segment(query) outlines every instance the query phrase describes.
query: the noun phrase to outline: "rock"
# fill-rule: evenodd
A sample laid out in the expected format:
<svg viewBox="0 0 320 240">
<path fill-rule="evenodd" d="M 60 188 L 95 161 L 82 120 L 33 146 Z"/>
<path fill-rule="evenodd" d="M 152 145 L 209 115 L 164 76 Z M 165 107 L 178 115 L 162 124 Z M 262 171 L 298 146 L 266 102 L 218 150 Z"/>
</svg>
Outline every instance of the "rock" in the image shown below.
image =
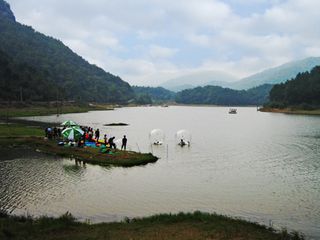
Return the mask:
<svg viewBox="0 0 320 240">
<path fill-rule="evenodd" d="M 104 124 L 104 126 L 127 126 L 130 124 L 124 123 L 112 123 L 108 124 Z"/>
</svg>

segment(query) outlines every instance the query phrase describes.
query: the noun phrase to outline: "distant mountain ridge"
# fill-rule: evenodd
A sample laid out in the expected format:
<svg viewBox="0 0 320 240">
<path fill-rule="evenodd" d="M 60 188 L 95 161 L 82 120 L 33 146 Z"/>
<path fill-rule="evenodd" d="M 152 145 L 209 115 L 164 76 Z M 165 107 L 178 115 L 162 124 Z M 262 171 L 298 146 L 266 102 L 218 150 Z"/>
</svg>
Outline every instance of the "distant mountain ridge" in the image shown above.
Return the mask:
<svg viewBox="0 0 320 240">
<path fill-rule="evenodd" d="M 17 71 L 10 75 L 14 83 L 8 91 L 13 91 L 7 96 L 12 96 L 12 100 L 16 100 L 16 96 L 17 88 L 22 88 L 22 92 L 32 92 L 32 88 L 37 88 L 38 86 L 32 85 L 39 76 L 56 89 L 56 96 L 58 95 L 63 99 L 69 100 L 117 103 L 124 103 L 134 98 L 134 93 L 130 85 L 119 77 L 113 75 L 96 66 L 89 63 L 66 46 L 60 41 L 40 33 L 30 27 L 17 23 L 8 3 L 3 0 L 0 0 L 0 50 L 8 56 L 4 61 L 9 63 L 11 71 Z M 23 65 L 27 67 L 30 80 L 30 84 L 22 84 L 21 80 L 26 78 L 18 78 L 14 80 L 15 74 L 19 74 L 19 66 Z M 36 92 L 42 96 L 38 96 L 39 99 L 55 100 L 57 99 L 47 99 L 46 94 L 46 88 Z"/>
<path fill-rule="evenodd" d="M 316 66 L 320 65 L 320 57 L 310 57 L 304 59 L 287 63 L 274 68 L 271 68 L 261 72 L 242 79 L 238 81 L 232 83 L 228 86 L 234 89 L 246 89 L 258 86 L 266 83 L 271 84 L 276 84 L 284 82 L 293 78 L 299 73 L 310 71 Z"/>
<path fill-rule="evenodd" d="M 263 71 L 244 78 L 238 80 L 230 75 L 218 71 L 200 72 L 192 74 L 170 80 L 160 85 L 163 87 L 176 92 L 187 89 L 191 89 L 200 86 L 205 86 L 207 85 L 224 87 L 239 90 L 245 89 L 249 89 L 255 87 L 265 84 L 276 84 L 284 82 L 295 77 L 299 73 L 309 71 L 316 66 L 320 65 L 320 57 L 310 57 L 300 60 L 294 61 L 272 68 Z"/>
<path fill-rule="evenodd" d="M 166 81 L 160 86 L 170 90 L 176 92 L 187 89 L 193 88 L 198 86 L 213 85 L 226 85 L 230 82 L 234 81 L 237 79 L 235 77 L 229 74 L 219 71 L 205 71 L 201 72 L 197 72 L 186 75 Z"/>
</svg>

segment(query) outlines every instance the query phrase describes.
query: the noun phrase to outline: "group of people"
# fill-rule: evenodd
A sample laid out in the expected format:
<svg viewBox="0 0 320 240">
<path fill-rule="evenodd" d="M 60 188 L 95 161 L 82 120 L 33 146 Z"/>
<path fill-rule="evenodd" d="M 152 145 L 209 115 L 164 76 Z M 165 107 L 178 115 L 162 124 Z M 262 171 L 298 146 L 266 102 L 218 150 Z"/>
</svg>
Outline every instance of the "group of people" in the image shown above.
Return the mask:
<svg viewBox="0 0 320 240">
<path fill-rule="evenodd" d="M 82 147 L 86 145 L 86 142 L 95 143 L 96 146 L 101 146 L 101 143 L 102 144 L 111 149 L 116 149 L 115 137 L 113 136 L 109 138 L 107 136 L 105 133 L 103 139 L 100 140 L 100 130 L 85 126 L 80 126 L 80 128 L 83 132 L 83 133 L 82 137 L 78 138 L 76 143 L 78 147 Z M 62 139 L 62 132 L 66 127 L 61 128 L 55 127 L 48 127 L 46 128 L 45 129 L 45 137 L 49 139 Z M 125 134 L 122 139 L 121 151 L 122 150 L 126 150 L 127 144 L 127 138 Z"/>
<path fill-rule="evenodd" d="M 83 139 L 85 142 L 86 138 L 89 142 L 95 141 L 98 141 L 100 137 L 100 130 L 98 129 L 94 130 L 93 128 L 85 126 L 82 126 L 80 127 L 84 133 L 83 135 Z"/>
<path fill-rule="evenodd" d="M 51 128 L 53 127 L 49 127 L 45 128 L 45 137 L 49 139 L 59 139 L 61 138 L 61 134 L 62 130 L 59 128 L 55 127 Z"/>
<path fill-rule="evenodd" d="M 98 129 L 94 130 L 93 128 L 89 127 L 80 127 L 84 132 L 82 140 L 83 140 L 83 144 L 85 144 L 85 141 L 94 142 L 97 144 L 105 144 L 103 145 L 108 146 L 112 149 L 116 149 L 115 138 L 114 136 L 108 139 L 107 134 L 104 134 L 103 141 L 99 141 L 100 139 L 100 130 Z M 125 134 L 122 139 L 121 151 L 122 150 L 126 150 L 127 143 L 127 139 Z"/>
</svg>

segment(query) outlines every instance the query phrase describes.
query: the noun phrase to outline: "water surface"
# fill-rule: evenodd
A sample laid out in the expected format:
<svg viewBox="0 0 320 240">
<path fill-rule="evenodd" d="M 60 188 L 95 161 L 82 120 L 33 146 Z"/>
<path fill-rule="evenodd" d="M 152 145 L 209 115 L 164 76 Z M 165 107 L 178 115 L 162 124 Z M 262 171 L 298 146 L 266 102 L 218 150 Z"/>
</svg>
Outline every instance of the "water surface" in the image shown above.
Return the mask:
<svg viewBox="0 0 320 240">
<path fill-rule="evenodd" d="M 210 212 L 215 212 L 239 217 L 277 227 L 285 227 L 306 233 L 311 238 L 320 239 L 320 118 L 313 116 L 299 116 L 257 112 L 255 108 L 238 108 L 238 115 L 228 115 L 228 108 L 220 107 L 139 107 L 135 108 L 123 108 L 112 111 L 98 111 L 86 113 L 44 117 L 34 117 L 30 119 L 56 122 L 71 119 L 81 124 L 100 128 L 101 132 L 120 139 L 126 133 L 130 150 L 152 152 L 161 158 L 158 162 L 141 167 L 125 168 L 110 168 L 88 165 L 80 165 L 69 159 L 56 158 L 39 154 L 0 160 L 0 207 L 17 214 L 48 215 L 56 216 L 68 211 L 81 219 L 89 219 L 94 222 L 119 220 L 126 216 L 144 216 L 159 213 L 200 210 Z M 150 147 L 148 133 L 155 128 L 161 128 L 166 134 L 165 144 L 157 147 Z M 190 147 L 179 147 L 174 136 L 179 129 L 188 129 L 192 134 L 192 142 Z M 106 127 L 102 124 L 122 121 L 130 126 Z"/>
</svg>

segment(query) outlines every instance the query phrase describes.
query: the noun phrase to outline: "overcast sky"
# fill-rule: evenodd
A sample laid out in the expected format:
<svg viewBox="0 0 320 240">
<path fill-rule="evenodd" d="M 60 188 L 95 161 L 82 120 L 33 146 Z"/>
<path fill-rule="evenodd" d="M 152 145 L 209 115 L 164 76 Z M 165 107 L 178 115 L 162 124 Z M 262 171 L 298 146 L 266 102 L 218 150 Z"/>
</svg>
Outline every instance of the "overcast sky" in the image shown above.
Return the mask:
<svg viewBox="0 0 320 240">
<path fill-rule="evenodd" d="M 168 79 L 195 71 L 210 70 L 220 70 L 225 71 L 239 78 L 292 60 L 296 60 L 311 56 L 320 56 L 320 12 L 320 0 L 175 0 L 40 0 L 7 0 L 18 21 L 31 26 L 38 31 L 61 40 L 74 51 L 89 61 L 122 78 L 131 84 L 146 85 L 157 85 Z"/>
</svg>

